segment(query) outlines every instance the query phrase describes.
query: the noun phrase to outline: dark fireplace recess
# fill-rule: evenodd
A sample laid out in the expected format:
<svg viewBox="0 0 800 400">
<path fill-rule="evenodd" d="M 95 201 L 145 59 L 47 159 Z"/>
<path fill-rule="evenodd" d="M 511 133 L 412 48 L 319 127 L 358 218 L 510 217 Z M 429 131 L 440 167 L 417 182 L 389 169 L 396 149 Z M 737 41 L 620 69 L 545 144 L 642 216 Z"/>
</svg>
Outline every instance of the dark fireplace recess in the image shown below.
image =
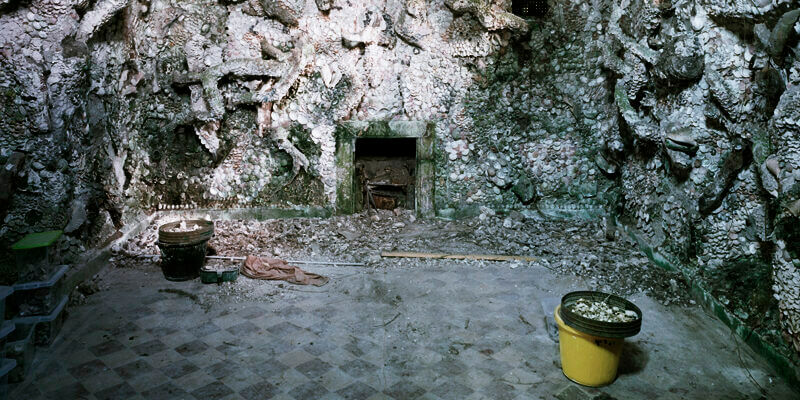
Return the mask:
<svg viewBox="0 0 800 400">
<path fill-rule="evenodd" d="M 389 209 L 401 208 L 410 209 L 415 209 L 415 191 L 417 156 L 417 138 L 356 138 L 354 159 L 355 167 L 355 193 L 360 194 L 355 203 L 356 211 L 360 211 L 366 208 Z"/>
<path fill-rule="evenodd" d="M 335 161 L 336 165 L 336 214 L 345 215 L 364 210 L 365 204 L 370 205 L 375 203 L 363 202 L 367 197 L 366 188 L 370 189 L 372 200 L 386 201 L 382 206 L 388 208 L 392 205 L 414 210 L 417 217 L 429 218 L 435 216 L 435 171 L 434 150 L 436 123 L 429 121 L 412 121 L 392 120 L 390 121 L 347 121 L 337 124 Z M 362 172 L 357 172 L 356 164 L 360 164 Z M 368 188 L 363 182 L 370 182 Z M 374 186 L 375 193 L 371 193 Z"/>
</svg>

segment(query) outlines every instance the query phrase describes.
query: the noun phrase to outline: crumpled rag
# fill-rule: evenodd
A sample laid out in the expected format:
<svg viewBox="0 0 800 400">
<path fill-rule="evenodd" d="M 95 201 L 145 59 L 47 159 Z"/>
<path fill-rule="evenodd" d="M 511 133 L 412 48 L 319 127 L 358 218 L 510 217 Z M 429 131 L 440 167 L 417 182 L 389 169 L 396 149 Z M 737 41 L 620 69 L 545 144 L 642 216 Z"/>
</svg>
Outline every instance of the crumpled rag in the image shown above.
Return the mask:
<svg viewBox="0 0 800 400">
<path fill-rule="evenodd" d="M 300 267 L 289 265 L 285 260 L 264 257 L 260 257 L 249 255 L 245 260 L 244 265 L 241 271 L 243 275 L 253 279 L 274 280 L 284 280 L 290 283 L 304 285 L 324 286 L 329 280 L 329 277 L 303 271 Z"/>
</svg>

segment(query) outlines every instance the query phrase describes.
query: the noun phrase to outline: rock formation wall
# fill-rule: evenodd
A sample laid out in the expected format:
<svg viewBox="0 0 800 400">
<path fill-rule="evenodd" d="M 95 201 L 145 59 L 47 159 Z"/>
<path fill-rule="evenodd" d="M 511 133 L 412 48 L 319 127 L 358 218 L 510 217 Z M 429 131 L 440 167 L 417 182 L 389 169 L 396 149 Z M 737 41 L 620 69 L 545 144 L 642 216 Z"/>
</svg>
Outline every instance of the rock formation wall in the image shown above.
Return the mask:
<svg viewBox="0 0 800 400">
<path fill-rule="evenodd" d="M 110 232 L 138 210 L 179 207 L 335 205 L 334 127 L 343 120 L 431 120 L 437 122 L 437 200 L 442 210 L 504 210 L 527 205 L 542 197 L 594 198 L 599 174 L 590 158 L 594 117 L 613 110 L 603 104 L 603 86 L 596 63 L 584 60 L 588 9 L 580 1 L 558 4 L 558 16 L 530 23 L 510 13 L 509 1 L 282 1 L 126 1 L 9 3 L 1 11 L 4 86 L 2 161 L 8 161 L 12 152 L 23 151 L 28 160 L 18 173 L 2 236 L 10 243 L 27 231 L 67 225 L 75 244 L 102 241 L 97 232 Z M 579 88 L 578 82 L 590 83 L 593 89 Z M 27 209 L 46 207 L 39 215 Z M 102 219 L 101 227 L 89 226 Z"/>
<path fill-rule="evenodd" d="M 9 172 L 0 177 L 0 211 L 4 219 L 0 239 L 9 244 L 27 232 L 66 226 L 69 255 L 100 245 L 138 211 L 177 207 L 336 206 L 336 125 L 347 120 L 424 120 L 436 122 L 436 208 L 443 217 L 515 210 L 602 207 L 636 227 L 651 245 L 696 268 L 742 318 L 755 326 L 769 319 L 782 322 L 778 330 L 800 351 L 797 226 L 800 170 L 798 24 L 797 1 L 551 0 L 547 16 L 525 20 L 510 13 L 512 0 L 95 0 L 4 0 L 0 5 L 0 113 L 0 161 Z M 744 265 L 758 288 L 767 279 L 766 298 L 755 304 L 731 295 L 737 280 L 731 265 Z"/>
<path fill-rule="evenodd" d="M 88 56 L 75 57 L 68 39 L 79 28 L 81 17 L 78 11 L 84 11 L 86 5 L 80 2 L 46 0 L 29 2 L 7 1 L 0 3 L 0 119 L 0 165 L 4 166 L 0 186 L 0 239 L 3 245 L 0 251 L 0 263 L 5 283 L 15 274 L 7 268 L 14 263 L 9 259 L 8 246 L 25 233 L 62 228 L 70 234 L 63 245 L 66 254 L 79 254 L 86 244 L 99 245 L 110 236 L 121 222 L 119 211 L 113 204 L 100 180 L 114 161 L 108 155 L 114 151 L 112 138 L 95 126 L 106 123 L 106 112 L 99 103 L 89 101 L 87 73 L 91 65 Z"/>
<path fill-rule="evenodd" d="M 797 1 L 750 2 L 744 1 L 672 2 L 655 0 L 640 2 L 622 0 L 611 3 L 604 63 L 616 78 L 614 102 L 619 110 L 618 122 L 622 156 L 611 145 L 602 154 L 605 163 L 620 165 L 619 179 L 624 206 L 623 218 L 635 225 L 651 246 L 696 269 L 696 279 L 707 284 L 715 295 L 742 319 L 766 336 L 782 334 L 800 352 L 799 247 L 786 238 L 797 236 L 798 208 L 797 164 L 800 157 L 796 141 L 798 136 L 796 93 L 798 82 L 800 17 Z"/>
</svg>

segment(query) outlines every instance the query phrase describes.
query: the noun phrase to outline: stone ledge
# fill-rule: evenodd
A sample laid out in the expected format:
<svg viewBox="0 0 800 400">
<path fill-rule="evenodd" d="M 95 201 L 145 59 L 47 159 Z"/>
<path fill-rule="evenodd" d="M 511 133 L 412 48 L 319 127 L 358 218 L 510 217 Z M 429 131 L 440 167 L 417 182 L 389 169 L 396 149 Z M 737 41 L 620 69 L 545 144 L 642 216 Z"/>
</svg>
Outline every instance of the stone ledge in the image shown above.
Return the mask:
<svg viewBox="0 0 800 400">
<path fill-rule="evenodd" d="M 82 282 L 89 279 L 100 271 L 108 262 L 112 255 L 111 249 L 116 243 L 120 243 L 144 231 L 154 219 L 156 214 L 147 215 L 142 213 L 137 217 L 139 221 L 135 223 L 127 225 L 117 231 L 119 237 L 103 247 L 98 249 L 90 250 L 89 253 L 81 262 L 77 263 L 68 271 L 65 284 L 68 289 L 68 295 Z"/>
</svg>

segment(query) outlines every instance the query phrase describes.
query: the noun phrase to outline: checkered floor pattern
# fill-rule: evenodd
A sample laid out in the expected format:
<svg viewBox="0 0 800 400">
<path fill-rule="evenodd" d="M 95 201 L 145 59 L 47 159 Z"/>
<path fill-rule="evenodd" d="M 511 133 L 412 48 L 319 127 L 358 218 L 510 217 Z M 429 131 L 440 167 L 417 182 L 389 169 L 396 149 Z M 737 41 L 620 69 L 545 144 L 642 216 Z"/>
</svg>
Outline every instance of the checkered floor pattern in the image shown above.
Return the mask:
<svg viewBox="0 0 800 400">
<path fill-rule="evenodd" d="M 542 383 L 545 371 L 537 371 L 524 354 L 544 354 L 552 360 L 555 345 L 545 337 L 529 338 L 535 327 L 520 319 L 522 294 L 506 291 L 508 286 L 489 273 L 472 274 L 468 279 L 456 270 L 417 275 L 418 281 L 409 285 L 406 274 L 387 275 L 379 271 L 350 271 L 338 269 L 341 274 L 361 273 L 319 288 L 283 285 L 287 295 L 267 298 L 263 301 L 224 301 L 211 306 L 197 302 L 192 293 L 218 289 L 213 285 L 202 287 L 199 282 L 168 283 L 155 273 L 146 274 L 135 270 L 110 270 L 104 279 L 113 283 L 111 289 L 91 296 L 87 304 L 72 309 L 58 341 L 49 349 L 39 349 L 37 366 L 27 381 L 14 389 L 18 398 L 165 399 L 495 399 L 532 398 L 528 391 Z M 428 303 L 424 297 L 437 290 L 437 299 L 450 298 L 450 302 Z M 488 301 L 476 302 L 475 288 L 481 288 Z M 550 367 L 551 372 L 563 384 L 559 371 Z M 491 280 L 491 284 L 482 284 L 481 279 Z"/>
<path fill-rule="evenodd" d="M 735 344 L 718 338 L 728 332 L 717 322 L 697 310 L 664 308 L 643 296 L 634 298 L 649 318 L 626 351 L 636 362 L 621 368 L 621 375 L 613 385 L 601 390 L 576 387 L 564 377 L 559 366 L 558 348 L 548 333 L 540 300 L 583 287 L 581 278 L 558 277 L 542 267 L 438 260 L 412 268 L 322 267 L 310 270 L 332 277 L 324 287 L 298 286 L 280 282 L 248 281 L 242 277 L 230 287 L 190 282 L 167 282 L 157 269 L 106 269 L 101 276 L 104 290 L 89 297 L 85 305 L 73 307 L 57 340 L 48 348 L 38 348 L 36 360 L 25 381 L 12 387 L 11 399 L 370 399 L 493 399 L 549 399 L 586 400 L 610 394 L 619 399 L 752 398 L 755 389 L 737 363 Z M 780 394 L 787 389 L 746 352 L 746 346 L 741 350 L 750 372 Z M 255 297 L 242 295 L 242 287 L 266 288 L 247 293 L 264 293 Z"/>
</svg>

